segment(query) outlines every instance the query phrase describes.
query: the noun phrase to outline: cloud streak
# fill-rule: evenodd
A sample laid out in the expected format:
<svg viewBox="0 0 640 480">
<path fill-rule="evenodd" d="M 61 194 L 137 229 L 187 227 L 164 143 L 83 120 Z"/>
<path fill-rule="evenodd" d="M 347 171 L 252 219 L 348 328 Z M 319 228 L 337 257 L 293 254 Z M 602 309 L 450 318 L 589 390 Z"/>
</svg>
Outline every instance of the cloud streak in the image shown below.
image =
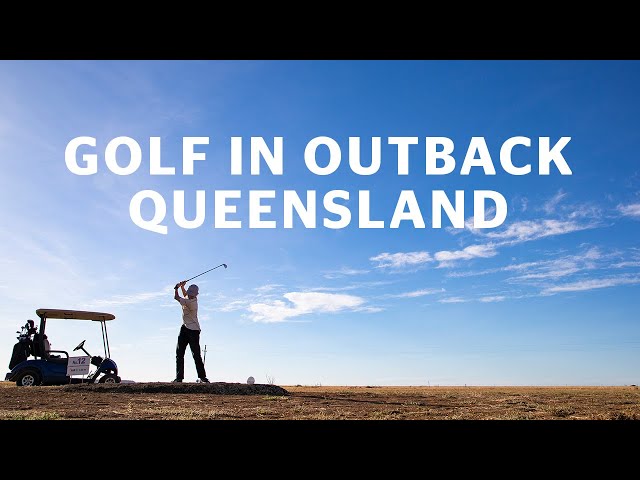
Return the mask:
<svg viewBox="0 0 640 480">
<path fill-rule="evenodd" d="M 451 267 L 460 262 L 480 258 L 490 258 L 498 255 L 498 248 L 534 240 L 545 237 L 564 234 L 595 227 L 595 225 L 585 225 L 574 221 L 543 220 L 539 221 L 521 221 L 512 224 L 502 231 L 486 233 L 485 236 L 499 241 L 482 244 L 472 245 L 460 250 L 451 251 L 447 250 L 438 251 L 432 256 L 427 252 L 414 252 L 382 253 L 374 257 L 370 257 L 370 261 L 377 262 L 376 268 L 384 268 L 399 269 L 419 266 L 434 261 L 438 262 L 438 268 L 444 268 Z M 467 275 L 456 275 L 461 277 Z M 491 270 L 487 273 L 498 270 Z"/>
<path fill-rule="evenodd" d="M 250 313 L 249 318 L 256 322 L 272 323 L 281 322 L 303 315 L 322 313 L 332 314 L 344 311 L 377 311 L 372 307 L 364 307 L 365 300 L 361 297 L 344 294 L 336 294 L 317 292 L 288 292 L 283 297 L 288 301 L 277 300 L 267 303 L 255 303 L 248 306 Z"/>
<path fill-rule="evenodd" d="M 587 291 L 597 289 L 606 288 L 624 285 L 640 284 L 640 276 L 621 275 L 612 277 L 597 279 L 587 279 L 569 283 L 548 287 L 542 290 L 542 294 L 551 294 L 567 292 L 572 292 Z"/>
<path fill-rule="evenodd" d="M 246 300 L 234 300 L 223 305 L 222 307 L 218 308 L 218 311 L 225 312 L 230 312 L 234 311 L 243 310 L 247 308 L 250 303 Z"/>
<path fill-rule="evenodd" d="M 618 205 L 617 210 L 624 216 L 633 217 L 631 218 L 640 219 L 640 203 L 636 203 L 634 204 L 622 205 Z"/>
<path fill-rule="evenodd" d="M 344 267 L 340 269 L 332 271 L 327 271 L 323 276 L 328 279 L 335 279 L 342 278 L 346 276 L 363 275 L 369 272 L 369 270 L 363 269 L 357 269 Z"/>
<path fill-rule="evenodd" d="M 449 304 L 447 303 L 464 303 L 470 301 L 461 297 L 448 297 L 438 300 L 439 303 Z"/>
<path fill-rule="evenodd" d="M 489 258 L 497 256 L 501 247 L 506 247 L 547 237 L 562 235 L 594 228 L 601 226 L 602 213 L 600 209 L 591 205 L 585 204 L 560 208 L 564 214 L 565 219 L 540 219 L 516 221 L 497 231 L 473 228 L 473 216 L 465 220 L 465 229 L 476 236 L 487 239 L 487 243 L 481 243 L 452 251 L 446 250 L 438 251 L 431 256 L 428 252 L 411 252 L 383 253 L 369 259 L 373 262 L 378 262 L 377 268 L 389 268 L 398 269 L 422 265 L 432 261 L 438 262 L 438 268 L 452 267 L 460 262 L 480 258 Z M 561 190 L 544 204 L 543 210 L 549 214 L 555 212 L 559 208 L 559 204 L 568 194 Z M 618 210 L 625 215 L 640 217 L 640 203 L 624 206 L 619 206 Z M 458 229 L 446 229 L 455 236 L 462 232 Z M 564 276 L 573 273 L 568 269 L 564 269 Z M 471 275 L 455 274 L 450 277 L 462 277 Z M 488 270 L 482 273 L 490 273 L 498 270 Z M 561 271 L 557 270 L 556 274 L 560 275 Z M 487 214 L 492 213 L 490 208 Z"/>
<path fill-rule="evenodd" d="M 428 295 L 431 295 L 444 292 L 445 291 L 444 287 L 439 289 L 422 289 L 409 292 L 400 293 L 400 294 L 389 295 L 389 297 L 394 298 L 413 298 L 420 297 Z"/>
<path fill-rule="evenodd" d="M 85 308 L 96 308 L 109 307 L 111 308 L 121 306 L 134 305 L 144 303 L 161 298 L 166 298 L 170 291 L 170 289 L 168 288 L 164 290 L 155 292 L 145 292 L 136 294 L 122 295 L 116 295 L 108 299 L 102 300 L 95 300 L 88 302 L 85 306 Z"/>
<path fill-rule="evenodd" d="M 561 189 L 550 199 L 543 205 L 543 209 L 547 214 L 551 214 L 555 212 L 558 205 L 568 194 Z"/>
<path fill-rule="evenodd" d="M 388 285 L 395 283 L 392 281 L 369 281 L 367 282 L 357 282 L 346 285 L 325 286 L 319 287 L 304 288 L 305 291 L 325 291 L 329 292 L 340 291 L 356 290 L 361 289 L 370 289 Z"/>
<path fill-rule="evenodd" d="M 503 230 L 499 232 L 490 232 L 485 235 L 489 238 L 503 241 L 502 245 L 516 244 L 539 239 L 550 236 L 561 235 L 587 229 L 594 228 L 596 224 L 582 224 L 575 221 L 566 221 L 550 219 L 532 220 L 518 221 L 511 224 Z"/>
<path fill-rule="evenodd" d="M 267 284 L 259 287 L 254 288 L 255 291 L 261 293 L 265 293 L 270 292 L 277 289 L 281 287 L 283 287 L 283 285 L 279 284 Z"/>
<path fill-rule="evenodd" d="M 393 254 L 385 252 L 370 258 L 369 260 L 373 262 L 378 262 L 377 268 L 391 268 L 398 269 L 406 267 L 415 267 L 433 261 L 431 255 L 425 251 L 418 251 L 416 252 L 403 252 L 393 253 Z"/>
<path fill-rule="evenodd" d="M 506 300 L 506 296 L 484 296 L 479 299 L 479 301 L 485 303 L 500 302 Z"/>
<path fill-rule="evenodd" d="M 507 280 L 511 281 L 530 281 L 563 278 L 585 270 L 629 268 L 640 266 L 640 262 L 634 260 L 611 263 L 611 260 L 622 256 L 623 252 L 614 252 L 604 253 L 599 247 L 587 247 L 577 254 L 562 256 L 554 259 L 528 262 L 517 263 L 495 268 L 473 271 L 452 272 L 446 275 L 450 278 L 462 278 L 506 272 L 513 272 L 517 274 Z"/>
<path fill-rule="evenodd" d="M 435 253 L 434 259 L 439 262 L 438 268 L 448 267 L 462 260 L 468 260 L 476 258 L 489 258 L 497 255 L 498 252 L 493 244 L 488 244 L 484 245 L 473 245 L 457 251 L 440 251 Z"/>
</svg>

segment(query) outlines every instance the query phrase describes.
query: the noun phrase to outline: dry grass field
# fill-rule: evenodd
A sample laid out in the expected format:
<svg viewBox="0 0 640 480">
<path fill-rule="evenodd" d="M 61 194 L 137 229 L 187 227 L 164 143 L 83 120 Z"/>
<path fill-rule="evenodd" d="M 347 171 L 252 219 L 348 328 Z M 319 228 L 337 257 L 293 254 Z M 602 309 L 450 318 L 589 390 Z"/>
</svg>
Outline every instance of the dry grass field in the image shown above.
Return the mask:
<svg viewBox="0 0 640 480">
<path fill-rule="evenodd" d="M 34 419 L 51 420 L 55 419 L 126 420 L 154 419 L 171 420 L 247 419 L 254 420 L 430 420 L 460 419 L 465 420 L 640 420 L 640 390 L 635 386 L 603 387 L 370 387 L 332 386 L 284 386 L 285 394 L 264 394 L 261 386 L 241 394 L 220 394 L 216 387 L 240 386 L 236 384 L 173 384 L 161 383 L 102 386 L 62 386 L 18 387 L 12 382 L 0 382 L 0 420 Z"/>
</svg>

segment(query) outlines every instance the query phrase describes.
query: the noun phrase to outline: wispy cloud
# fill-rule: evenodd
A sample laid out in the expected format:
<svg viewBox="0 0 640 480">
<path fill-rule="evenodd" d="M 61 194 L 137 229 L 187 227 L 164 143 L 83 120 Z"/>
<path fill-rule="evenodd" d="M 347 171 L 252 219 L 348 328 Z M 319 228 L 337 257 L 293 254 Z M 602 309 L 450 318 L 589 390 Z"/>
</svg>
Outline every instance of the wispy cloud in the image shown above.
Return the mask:
<svg viewBox="0 0 640 480">
<path fill-rule="evenodd" d="M 328 279 L 333 279 L 342 278 L 346 276 L 361 275 L 365 274 L 369 272 L 369 270 L 363 269 L 357 269 L 345 267 L 338 270 L 329 271 L 325 272 L 323 276 Z"/>
<path fill-rule="evenodd" d="M 637 266 L 635 261 L 610 264 L 611 259 L 615 258 L 622 254 L 618 252 L 604 253 L 599 247 L 589 247 L 584 249 L 578 254 L 562 256 L 558 258 L 529 262 L 516 263 L 500 267 L 473 271 L 450 272 L 446 275 L 451 278 L 461 278 L 485 275 L 503 272 L 514 272 L 518 275 L 509 278 L 510 281 L 521 281 L 559 278 L 568 276 L 581 271 L 609 268 L 620 268 Z"/>
<path fill-rule="evenodd" d="M 280 284 L 267 284 L 259 287 L 254 288 L 254 290 L 260 293 L 265 293 L 270 292 L 284 286 Z"/>
<path fill-rule="evenodd" d="M 218 308 L 218 311 L 227 312 L 242 310 L 246 309 L 250 303 L 249 301 L 245 300 L 235 300 L 225 304 Z"/>
<path fill-rule="evenodd" d="M 469 301 L 470 300 L 459 297 L 449 297 L 438 300 L 439 303 L 464 303 Z"/>
<path fill-rule="evenodd" d="M 444 292 L 445 290 L 444 288 L 436 289 L 422 289 L 409 292 L 406 292 L 398 294 L 389 295 L 389 297 L 396 298 L 413 298 L 420 297 L 428 295 L 431 295 Z"/>
<path fill-rule="evenodd" d="M 335 294 L 316 292 L 292 292 L 284 294 L 284 298 L 288 301 L 277 300 L 267 303 L 256 303 L 249 305 L 248 310 L 252 313 L 248 316 L 252 321 L 269 323 L 282 322 L 294 317 L 316 313 L 337 313 L 343 311 L 355 311 L 359 310 L 372 312 L 364 307 L 365 300 L 361 297 L 344 294 Z"/>
<path fill-rule="evenodd" d="M 379 263 L 377 267 L 399 268 L 424 264 L 434 260 L 438 262 L 438 268 L 451 267 L 460 262 L 477 258 L 486 258 L 495 257 L 502 248 L 547 237 L 561 235 L 602 226 L 602 214 L 601 209 L 592 205 L 584 204 L 562 207 L 563 219 L 545 219 L 523 220 L 516 221 L 497 231 L 473 228 L 474 217 L 470 217 L 465 220 L 465 229 L 477 236 L 486 239 L 487 243 L 468 246 L 461 250 L 451 251 L 445 250 L 436 252 L 433 257 L 427 252 L 383 253 L 369 259 Z M 543 209 L 549 213 L 557 209 L 560 203 L 568 194 L 561 190 L 546 202 Z M 479 274 L 453 273 L 450 277 L 461 277 Z M 446 229 L 454 235 L 461 233 L 461 229 Z M 631 215 L 636 211 L 632 208 L 622 209 Z M 486 215 L 492 215 L 492 208 L 488 208 Z M 486 270 L 481 273 L 490 273 L 499 270 Z"/>
<path fill-rule="evenodd" d="M 559 278 L 571 275 L 580 271 L 582 268 L 575 263 L 570 261 L 562 265 L 562 262 L 555 262 L 551 268 L 547 267 L 540 271 L 533 273 L 528 273 L 514 277 L 510 280 L 528 280 L 551 279 Z"/>
<path fill-rule="evenodd" d="M 511 281 L 521 281 L 551 279 L 555 279 L 569 276 L 582 271 L 611 268 L 610 260 L 618 255 L 617 253 L 603 253 L 598 247 L 590 247 L 578 254 L 574 255 L 566 255 L 562 257 L 554 259 L 509 266 L 502 269 L 506 271 L 517 271 L 522 273 L 509 279 Z"/>
<path fill-rule="evenodd" d="M 596 269 L 598 265 L 595 261 L 600 259 L 604 256 L 598 248 L 593 247 L 578 255 L 570 255 L 555 259 L 535 262 L 529 262 L 522 264 L 512 265 L 504 268 L 505 271 L 512 271 L 527 272 L 513 278 L 521 280 L 540 279 L 556 278 L 568 276 L 583 270 Z"/>
<path fill-rule="evenodd" d="M 604 217 L 603 213 L 602 208 L 592 204 L 583 204 L 581 205 L 573 206 L 572 210 L 567 214 L 567 218 L 571 220 L 576 219 L 583 218 L 587 218 L 591 219 L 595 221 L 602 219 Z"/>
<path fill-rule="evenodd" d="M 434 254 L 434 259 L 439 262 L 438 268 L 452 266 L 457 262 L 463 260 L 469 260 L 475 258 L 489 258 L 494 256 L 498 253 L 493 244 L 486 244 L 484 245 L 474 245 L 467 247 L 462 250 L 452 251 L 439 251 Z"/>
<path fill-rule="evenodd" d="M 522 298 L 524 295 L 486 295 L 484 296 L 471 298 L 471 297 L 466 298 L 458 296 L 454 296 L 443 298 L 437 301 L 440 303 L 446 304 L 467 303 L 471 302 L 492 303 L 502 302 L 511 298 Z"/>
<path fill-rule="evenodd" d="M 479 301 L 484 303 L 499 302 L 506 300 L 507 296 L 484 296 L 479 299 Z"/>
<path fill-rule="evenodd" d="M 554 196 L 545 202 L 542 208 L 547 214 L 551 214 L 556 212 L 557 205 L 568 195 L 561 188 Z"/>
<path fill-rule="evenodd" d="M 32 261 L 47 265 L 47 270 L 53 270 L 58 274 L 62 274 L 76 278 L 75 279 L 83 277 L 82 272 L 75 267 L 81 264 L 73 253 L 73 249 L 68 244 L 72 242 L 66 242 L 67 238 L 63 232 L 58 232 L 54 235 L 36 237 L 24 236 L 20 236 L 11 231 L 0 232 L 0 239 L 5 247 L 9 246 L 12 248 L 6 251 L 10 251 L 13 257 L 23 255 Z M 16 261 L 12 258 L 8 258 L 1 263 L 11 264 Z"/>
<path fill-rule="evenodd" d="M 617 210 L 624 216 L 627 216 L 640 219 L 640 203 L 635 203 L 633 204 L 623 205 L 621 204 L 617 206 Z"/>
<path fill-rule="evenodd" d="M 392 281 L 368 281 L 366 282 L 357 282 L 351 283 L 347 285 L 341 285 L 327 286 L 304 288 L 304 290 L 309 291 L 326 291 L 330 292 L 339 291 L 345 291 L 363 289 L 368 289 L 375 288 L 388 285 L 396 283 Z"/>
<path fill-rule="evenodd" d="M 450 278 L 465 278 L 475 276 L 487 275 L 505 270 L 503 266 L 502 268 L 495 268 L 480 270 L 475 270 L 455 271 L 449 272 L 445 275 Z"/>
<path fill-rule="evenodd" d="M 611 265 L 612 268 L 627 268 L 640 267 L 640 261 L 623 261 Z"/>
<path fill-rule="evenodd" d="M 518 221 L 511 224 L 501 231 L 497 232 L 490 232 L 486 234 L 487 237 L 503 241 L 502 245 L 515 244 L 534 240 L 545 237 L 565 234 L 577 231 L 593 228 L 597 226 L 596 224 L 582 224 L 572 220 L 567 221 L 547 219 L 535 220 Z"/>
<path fill-rule="evenodd" d="M 557 285 L 545 288 L 542 292 L 544 294 L 551 294 L 565 292 L 587 291 L 595 289 L 606 288 L 624 285 L 636 284 L 640 283 L 640 276 L 621 275 L 606 278 L 594 279 L 587 279 L 565 284 Z"/>
<path fill-rule="evenodd" d="M 417 252 L 400 252 L 391 254 L 386 252 L 370 258 L 369 260 L 373 262 L 377 262 L 376 268 L 394 268 L 415 267 L 432 261 L 433 260 L 430 254 L 425 251 L 419 251 Z"/>
<path fill-rule="evenodd" d="M 171 288 L 167 288 L 161 291 L 122 295 L 116 295 L 107 299 L 89 301 L 83 308 L 91 308 L 114 307 L 139 304 L 144 303 L 161 298 L 165 298 L 170 292 Z"/>
</svg>

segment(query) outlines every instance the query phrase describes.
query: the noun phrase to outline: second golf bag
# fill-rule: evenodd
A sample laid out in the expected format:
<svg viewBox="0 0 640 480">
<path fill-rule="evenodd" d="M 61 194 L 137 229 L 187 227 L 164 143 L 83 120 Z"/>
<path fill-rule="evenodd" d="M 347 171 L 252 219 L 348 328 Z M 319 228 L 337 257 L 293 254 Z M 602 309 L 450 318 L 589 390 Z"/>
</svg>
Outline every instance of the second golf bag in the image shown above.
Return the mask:
<svg viewBox="0 0 640 480">
<path fill-rule="evenodd" d="M 37 329 L 35 328 L 33 320 L 28 320 L 26 324 L 21 327 L 21 331 L 15 332 L 20 335 L 17 337 L 18 341 L 14 346 L 11 358 L 9 365 L 9 369 L 13 369 L 15 366 L 24 361 L 33 353 L 33 343 L 32 336 L 36 333 Z"/>
</svg>

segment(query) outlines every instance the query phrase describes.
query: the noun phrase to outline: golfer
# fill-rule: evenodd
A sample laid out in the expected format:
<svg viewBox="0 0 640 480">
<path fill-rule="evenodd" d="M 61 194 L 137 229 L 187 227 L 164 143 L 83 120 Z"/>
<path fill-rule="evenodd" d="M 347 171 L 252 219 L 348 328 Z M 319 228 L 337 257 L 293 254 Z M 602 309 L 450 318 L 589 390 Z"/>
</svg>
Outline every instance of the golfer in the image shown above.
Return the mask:
<svg viewBox="0 0 640 480">
<path fill-rule="evenodd" d="M 174 299 L 180 303 L 183 311 L 182 318 L 183 323 L 178 338 L 176 352 L 176 377 L 172 382 L 182 382 L 184 378 L 184 357 L 187 345 L 189 345 L 194 359 L 197 372 L 200 382 L 205 383 L 210 383 L 206 376 L 204 364 L 201 355 L 201 351 L 199 341 L 201 328 L 200 327 L 197 314 L 198 310 L 198 304 L 197 297 L 199 290 L 198 285 L 192 284 L 185 290 L 186 281 L 182 281 L 175 286 L 175 290 Z M 181 288 L 184 299 L 179 296 L 178 288 Z"/>
</svg>

